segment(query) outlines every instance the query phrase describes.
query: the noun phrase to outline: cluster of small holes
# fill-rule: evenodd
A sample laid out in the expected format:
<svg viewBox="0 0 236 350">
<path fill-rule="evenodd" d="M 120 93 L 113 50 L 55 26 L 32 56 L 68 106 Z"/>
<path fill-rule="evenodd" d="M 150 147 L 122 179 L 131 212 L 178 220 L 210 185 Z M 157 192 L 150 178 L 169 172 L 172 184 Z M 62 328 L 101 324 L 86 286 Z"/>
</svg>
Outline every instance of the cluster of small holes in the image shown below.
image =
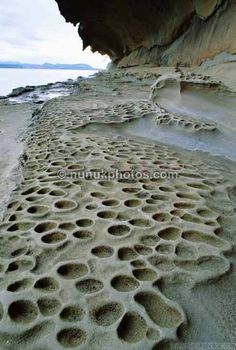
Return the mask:
<svg viewBox="0 0 236 350">
<path fill-rule="evenodd" d="M 14 300 L 4 307 L 0 303 L 0 322 L 10 316 L 9 328 L 26 324 L 37 327 L 46 319 L 59 324 L 60 329 L 52 330 L 55 348 L 75 348 L 88 342 L 92 334 L 86 330 L 92 327 L 94 334 L 100 334 L 106 326 L 119 339 L 128 344 L 148 341 L 155 345 L 166 328 L 177 329 L 184 319 L 181 310 L 162 296 L 161 287 L 169 277 L 180 273 L 186 277 L 191 271 L 191 279 L 198 281 L 201 270 L 209 277 L 224 273 L 228 268 L 228 261 L 221 255 L 230 245 L 216 234 L 219 227 L 217 214 L 206 205 L 205 198 L 214 191 L 219 175 L 216 171 L 213 185 L 205 180 L 206 165 L 201 167 L 198 161 L 183 161 L 183 156 L 166 147 L 118 137 L 88 136 L 79 134 L 80 128 L 88 123 L 113 122 L 119 123 L 155 112 L 157 107 L 150 102 L 126 103 L 103 109 L 67 111 L 62 119 L 61 112 L 55 112 L 58 106 L 57 101 L 53 101 L 42 109 L 28 139 L 28 158 L 24 172 L 24 179 L 19 189 L 15 191 L 8 208 L 9 215 L 4 223 L 6 235 L 1 238 L 0 258 L 4 259 L 0 269 L 6 276 L 6 291 Z M 69 172 L 87 170 L 105 169 L 109 172 L 115 169 L 144 171 L 171 170 L 180 172 L 176 180 L 149 178 L 98 180 L 79 178 L 58 179 L 57 173 L 62 168 Z M 90 306 L 80 301 L 90 297 L 93 301 Z M 63 131 L 69 138 L 59 138 Z M 38 338 L 45 334 L 38 332 Z"/>
</svg>

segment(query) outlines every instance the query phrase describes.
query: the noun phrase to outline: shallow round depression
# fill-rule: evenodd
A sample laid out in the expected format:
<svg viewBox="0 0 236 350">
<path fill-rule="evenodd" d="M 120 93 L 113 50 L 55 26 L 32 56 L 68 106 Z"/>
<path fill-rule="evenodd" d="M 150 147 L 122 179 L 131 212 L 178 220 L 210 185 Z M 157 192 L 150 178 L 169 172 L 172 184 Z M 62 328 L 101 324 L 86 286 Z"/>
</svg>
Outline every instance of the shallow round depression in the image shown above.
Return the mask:
<svg viewBox="0 0 236 350">
<path fill-rule="evenodd" d="M 128 234 L 129 234 L 130 231 L 130 227 L 126 225 L 122 224 L 120 225 L 114 225 L 109 227 L 108 229 L 108 233 L 111 235 L 118 237 L 124 236 Z"/>
<path fill-rule="evenodd" d="M 94 235 L 91 231 L 87 230 L 79 230 L 75 232 L 74 231 L 73 235 L 76 239 L 85 240 L 89 240 L 93 239 Z"/>
<path fill-rule="evenodd" d="M 55 232 L 47 234 L 42 237 L 42 241 L 47 244 L 54 244 L 59 243 L 63 241 L 67 238 L 67 235 L 65 233 L 61 232 Z"/>
<path fill-rule="evenodd" d="M 74 201 L 68 200 L 59 200 L 54 203 L 55 208 L 60 211 L 67 211 L 75 209 L 77 206 L 77 205 Z"/>
<path fill-rule="evenodd" d="M 44 215 L 48 212 L 48 207 L 39 205 L 33 205 L 35 206 L 30 206 L 27 210 L 27 211 L 29 214 L 37 216 Z"/>
</svg>

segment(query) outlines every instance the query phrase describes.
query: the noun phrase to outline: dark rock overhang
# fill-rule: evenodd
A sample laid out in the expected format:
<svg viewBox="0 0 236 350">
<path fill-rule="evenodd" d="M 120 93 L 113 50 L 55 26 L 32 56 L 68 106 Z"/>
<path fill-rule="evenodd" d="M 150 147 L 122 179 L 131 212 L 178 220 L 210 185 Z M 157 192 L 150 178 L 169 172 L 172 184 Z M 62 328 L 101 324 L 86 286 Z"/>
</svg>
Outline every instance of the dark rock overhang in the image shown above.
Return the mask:
<svg viewBox="0 0 236 350">
<path fill-rule="evenodd" d="M 137 60 L 138 65 L 140 53 L 136 54 L 136 50 L 142 50 L 142 55 L 146 57 L 147 63 L 160 59 L 160 56 L 194 24 L 194 21 L 207 22 L 217 10 L 222 5 L 229 0 L 165 0 L 56 0 L 61 13 L 67 21 L 79 26 L 78 30 L 83 42 L 84 49 L 89 46 L 94 51 L 109 55 L 114 62 L 120 62 L 131 55 L 132 57 L 131 62 Z"/>
</svg>

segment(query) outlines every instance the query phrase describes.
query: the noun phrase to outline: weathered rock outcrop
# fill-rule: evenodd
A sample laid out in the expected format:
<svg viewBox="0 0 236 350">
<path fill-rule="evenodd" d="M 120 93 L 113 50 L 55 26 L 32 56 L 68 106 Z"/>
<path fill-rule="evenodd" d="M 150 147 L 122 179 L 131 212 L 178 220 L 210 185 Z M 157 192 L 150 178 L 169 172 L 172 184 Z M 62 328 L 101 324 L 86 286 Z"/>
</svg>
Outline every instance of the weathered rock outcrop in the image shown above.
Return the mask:
<svg viewBox="0 0 236 350">
<path fill-rule="evenodd" d="M 231 53 L 236 53 L 236 0 L 178 0 L 174 1 L 168 0 L 86 0 L 56 0 L 59 6 L 60 11 L 67 21 L 79 26 L 79 33 L 83 41 L 84 48 L 91 46 L 92 50 L 109 55 L 113 61 L 121 67 L 133 66 L 142 64 L 167 65 L 174 65 L 178 63 L 185 65 L 197 65 L 223 51 Z"/>
</svg>

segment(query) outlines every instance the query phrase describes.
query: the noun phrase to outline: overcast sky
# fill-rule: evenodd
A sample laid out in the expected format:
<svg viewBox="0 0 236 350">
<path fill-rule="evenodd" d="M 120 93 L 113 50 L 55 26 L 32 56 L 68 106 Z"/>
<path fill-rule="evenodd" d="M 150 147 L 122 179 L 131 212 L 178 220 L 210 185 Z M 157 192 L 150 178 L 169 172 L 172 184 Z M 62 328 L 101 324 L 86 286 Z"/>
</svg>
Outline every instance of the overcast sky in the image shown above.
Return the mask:
<svg viewBox="0 0 236 350">
<path fill-rule="evenodd" d="M 77 32 L 77 28 L 70 23 L 66 23 L 64 19 L 60 14 L 57 4 L 55 0 L 12 0 L 6 1 L 0 0 L 0 61 L 19 61 L 29 63 L 42 63 L 46 62 L 55 63 L 86 63 L 99 68 L 104 68 L 109 61 L 108 57 L 96 53 L 92 53 L 89 48 L 82 52 L 82 42 Z"/>
</svg>

